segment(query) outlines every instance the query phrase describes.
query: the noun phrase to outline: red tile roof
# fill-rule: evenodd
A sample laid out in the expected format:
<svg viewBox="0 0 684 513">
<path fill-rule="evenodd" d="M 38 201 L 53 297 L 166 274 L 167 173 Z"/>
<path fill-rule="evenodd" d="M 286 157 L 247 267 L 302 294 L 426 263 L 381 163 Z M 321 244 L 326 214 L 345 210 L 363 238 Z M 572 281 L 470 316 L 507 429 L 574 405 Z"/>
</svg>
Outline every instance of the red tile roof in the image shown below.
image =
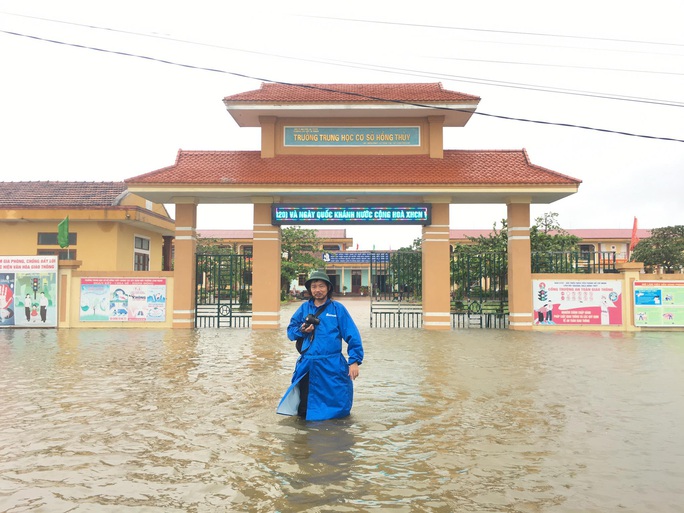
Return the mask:
<svg viewBox="0 0 684 513">
<path fill-rule="evenodd" d="M 328 103 L 341 102 L 346 103 L 387 101 L 396 102 L 439 102 L 443 103 L 462 102 L 478 102 L 480 98 L 475 96 L 453 91 L 445 90 L 441 83 L 359 84 L 294 84 L 262 83 L 260 89 L 240 93 L 225 97 L 223 102 L 239 102 L 252 103 L 257 102 L 274 103 Z"/>
<path fill-rule="evenodd" d="M 605 240 L 614 239 L 631 239 L 632 230 L 630 227 L 626 229 L 570 229 L 566 230 L 569 234 L 579 237 L 584 240 L 597 239 Z M 638 238 L 649 238 L 651 235 L 651 229 L 638 229 L 637 234 Z"/>
<path fill-rule="evenodd" d="M 125 182 L 94 182 L 20 181 L 18 182 L 0 182 L 0 208 L 6 209 L 29 208 L 99 208 L 117 206 L 127 189 Z"/>
<path fill-rule="evenodd" d="M 627 240 L 631 239 L 632 228 L 626 229 L 566 229 L 565 231 L 584 240 L 607 240 L 618 239 Z M 450 229 L 450 239 L 464 239 L 467 237 L 472 237 L 476 238 L 481 236 L 487 238 L 492 233 L 492 229 Z M 637 229 L 637 235 L 639 239 L 648 238 L 651 236 L 651 229 Z"/>
<path fill-rule="evenodd" d="M 530 163 L 526 150 L 445 150 L 443 159 L 431 158 L 425 155 L 280 155 L 273 158 L 262 158 L 259 151 L 187 151 L 179 150 L 175 165 L 127 179 L 129 184 L 258 185 L 295 185 L 304 183 L 312 185 L 467 185 L 579 185 L 582 181 Z"/>
</svg>

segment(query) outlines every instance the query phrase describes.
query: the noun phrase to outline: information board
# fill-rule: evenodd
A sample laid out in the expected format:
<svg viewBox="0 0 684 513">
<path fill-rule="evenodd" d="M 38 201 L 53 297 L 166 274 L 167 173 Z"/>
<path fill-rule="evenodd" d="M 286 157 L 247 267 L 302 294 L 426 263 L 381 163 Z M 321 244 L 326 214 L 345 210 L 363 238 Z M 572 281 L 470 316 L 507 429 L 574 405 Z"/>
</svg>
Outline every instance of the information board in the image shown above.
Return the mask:
<svg viewBox="0 0 684 513">
<path fill-rule="evenodd" d="M 634 320 L 635 326 L 684 326 L 684 281 L 634 281 Z"/>
</svg>

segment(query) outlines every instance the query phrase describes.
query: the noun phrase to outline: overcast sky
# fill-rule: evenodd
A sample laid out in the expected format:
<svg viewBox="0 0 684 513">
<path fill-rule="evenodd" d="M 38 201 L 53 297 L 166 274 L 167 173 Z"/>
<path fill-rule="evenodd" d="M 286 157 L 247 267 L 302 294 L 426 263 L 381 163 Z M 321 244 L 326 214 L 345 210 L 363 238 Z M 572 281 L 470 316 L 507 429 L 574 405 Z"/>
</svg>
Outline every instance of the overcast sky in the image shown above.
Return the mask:
<svg viewBox="0 0 684 513">
<path fill-rule="evenodd" d="M 635 215 L 643 229 L 684 223 L 684 3 L 680 0 L 641 2 L 629 0 L 580 0 L 561 4 L 544 0 L 480 0 L 476 2 L 375 0 L 337 2 L 268 0 L 259 2 L 143 0 L 92 1 L 80 0 L 0 0 L 0 176 L 2 180 L 122 180 L 173 164 L 178 150 L 259 150 L 259 129 L 238 127 L 221 102 L 225 96 L 259 88 L 263 81 L 302 83 L 364 83 L 441 82 L 445 88 L 482 97 L 478 112 L 464 128 L 445 129 L 445 149 L 526 149 L 533 163 L 582 180 L 579 193 L 550 205 L 532 205 L 532 218 L 556 211 L 564 228 L 631 228 Z M 420 235 L 420 228 L 347 228 L 362 249 L 404 246 Z M 199 229 L 251 228 L 251 207 L 199 207 Z M 504 206 L 452 206 L 451 228 L 489 228 L 506 215 Z"/>
</svg>

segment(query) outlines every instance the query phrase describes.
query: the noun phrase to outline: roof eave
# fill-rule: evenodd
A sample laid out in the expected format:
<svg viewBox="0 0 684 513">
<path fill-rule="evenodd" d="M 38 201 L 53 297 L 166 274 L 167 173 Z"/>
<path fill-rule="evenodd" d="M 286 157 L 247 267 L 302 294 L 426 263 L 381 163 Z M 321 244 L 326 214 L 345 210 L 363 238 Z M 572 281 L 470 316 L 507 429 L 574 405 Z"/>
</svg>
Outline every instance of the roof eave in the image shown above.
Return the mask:
<svg viewBox="0 0 684 513">
<path fill-rule="evenodd" d="M 352 104 L 346 103 L 290 103 L 292 104 L 255 102 L 224 101 L 227 110 L 240 127 L 260 127 L 260 117 L 301 118 L 420 118 L 439 115 L 445 118 L 444 127 L 464 127 L 477 108 L 478 101 L 453 103 L 453 102 L 375 103 Z"/>
<path fill-rule="evenodd" d="M 130 183 L 129 188 L 130 192 L 157 203 L 173 204 L 180 198 L 194 197 L 201 204 L 252 204 L 255 198 L 269 198 L 274 202 L 287 202 L 300 203 L 344 201 L 351 198 L 360 203 L 370 202 L 387 203 L 398 201 L 430 202 L 432 200 L 441 202 L 448 201 L 453 204 L 507 204 L 513 202 L 528 202 L 532 204 L 550 204 L 577 193 L 580 184 L 536 185 L 494 185 L 490 184 L 456 185 L 373 185 L 369 184 L 351 185 L 316 185 L 316 196 L 304 194 L 300 185 L 258 185 L 176 184 Z"/>
</svg>

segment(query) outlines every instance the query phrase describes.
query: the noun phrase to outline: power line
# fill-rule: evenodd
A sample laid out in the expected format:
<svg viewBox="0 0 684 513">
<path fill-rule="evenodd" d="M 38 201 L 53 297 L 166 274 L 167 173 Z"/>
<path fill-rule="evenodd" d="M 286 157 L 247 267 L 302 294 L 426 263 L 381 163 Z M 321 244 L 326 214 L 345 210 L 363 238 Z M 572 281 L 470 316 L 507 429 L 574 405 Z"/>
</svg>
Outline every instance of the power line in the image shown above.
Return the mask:
<svg viewBox="0 0 684 513">
<path fill-rule="evenodd" d="M 347 61 L 310 59 L 224 46 L 152 34 L 148 34 L 100 26 L 5 12 L 0 13 L 9 15 L 74 26 L 176 42 L 193 45 L 277 58 L 362 69 L 385 73 L 418 76 L 429 78 L 439 78 L 464 82 L 516 89 L 621 101 L 643 103 L 666 106 L 683 107 L 684 103 L 674 101 L 594 92 L 537 85 L 438 73 Z M 684 75 L 677 73 L 642 70 L 613 69 L 582 66 L 568 66 L 552 64 L 534 63 L 523 63 L 511 61 L 495 61 L 475 59 L 466 59 L 439 57 L 440 59 L 520 65 L 555 67 L 565 67 L 579 69 L 588 69 L 604 71 L 618 71 L 634 73 L 657 73 L 677 75 Z M 322 18 L 336 20 L 347 20 L 347 18 Z M 507 31 L 488 30 L 492 32 L 499 32 L 506 33 Z M 457 30 L 459 27 L 441 27 Z M 364 20 L 348 20 L 352 21 L 373 22 Z M 525 33 L 540 36 L 545 34 Z"/>
<path fill-rule="evenodd" d="M 324 87 L 284 82 L 270 79 L 262 78 L 240 73 L 213 68 L 209 68 L 166 60 L 148 56 L 72 43 L 4 30 L 0 30 L 0 33 L 56 44 L 106 53 L 127 57 L 131 57 L 180 67 L 224 74 L 258 81 L 291 86 L 314 89 L 379 101 L 434 109 L 434 106 L 418 103 L 387 99 L 358 93 L 340 91 Z M 567 123 L 563 123 L 500 115 L 475 111 L 471 114 L 494 118 L 521 122 L 581 129 L 640 138 L 684 143 L 684 139 L 661 137 L 586 126 Z M 457 111 L 462 113 L 463 109 L 440 107 L 439 110 Z"/>
<path fill-rule="evenodd" d="M 684 103 L 675 101 L 620 95 L 612 95 L 588 91 L 550 87 L 546 87 L 529 84 L 488 79 L 477 79 L 465 76 L 440 73 L 416 71 L 409 69 L 385 66 L 367 65 L 352 62 L 332 60 L 323 62 L 360 69 L 367 69 L 372 71 L 430 78 L 437 78 L 462 82 L 516 89 L 542 92 L 621 101 L 676 107 L 684 107 Z"/>
<path fill-rule="evenodd" d="M 514 31 L 486 29 L 467 27 L 458 27 L 411 23 L 376 20 L 357 19 L 337 17 L 313 16 L 305 16 L 311 18 L 335 20 L 336 21 L 345 21 L 374 24 L 402 26 L 420 28 L 466 31 L 488 33 L 494 33 L 542 37 L 563 38 L 570 39 L 628 43 L 635 44 L 643 44 L 667 46 L 684 47 L 684 44 L 638 40 L 585 36 L 556 34 L 548 33 L 540 33 L 520 31 Z"/>
</svg>

